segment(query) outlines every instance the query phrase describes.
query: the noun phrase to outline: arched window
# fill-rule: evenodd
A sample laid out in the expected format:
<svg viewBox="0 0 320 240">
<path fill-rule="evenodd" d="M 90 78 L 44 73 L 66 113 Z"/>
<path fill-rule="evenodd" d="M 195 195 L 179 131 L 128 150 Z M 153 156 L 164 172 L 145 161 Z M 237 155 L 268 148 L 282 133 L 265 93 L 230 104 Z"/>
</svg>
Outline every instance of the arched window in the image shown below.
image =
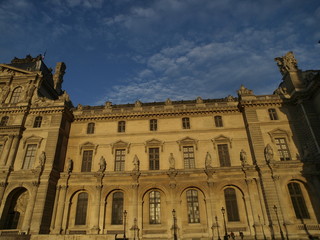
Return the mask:
<svg viewBox="0 0 320 240">
<path fill-rule="evenodd" d="M 215 116 L 214 118 L 216 128 L 217 127 L 223 127 L 222 117 L 220 116 Z"/>
<path fill-rule="evenodd" d="M 160 203 L 161 205 L 160 198 L 160 192 L 156 191 L 151 191 L 149 195 L 149 223 L 152 224 L 160 224 L 160 210 L 161 212 Z"/>
<path fill-rule="evenodd" d="M 93 134 L 95 129 L 95 123 L 88 123 L 87 128 L 87 134 Z"/>
<path fill-rule="evenodd" d="M 299 184 L 295 182 L 292 182 L 288 184 L 288 187 L 292 203 L 296 216 L 299 219 L 309 219 L 310 217 L 305 201 Z"/>
<path fill-rule="evenodd" d="M 33 127 L 36 128 L 40 128 L 41 126 L 42 121 L 42 117 L 41 116 L 37 116 L 35 119 Z"/>
<path fill-rule="evenodd" d="M 188 218 L 188 222 L 191 223 L 199 223 L 200 221 L 199 201 L 198 198 L 198 191 L 193 189 L 186 191 L 187 199 L 187 204 Z"/>
<path fill-rule="evenodd" d="M 75 225 L 86 225 L 87 208 L 88 204 L 88 194 L 84 192 L 83 192 L 78 195 L 78 197 L 76 210 Z"/>
<path fill-rule="evenodd" d="M 19 101 L 20 96 L 22 91 L 22 88 L 20 87 L 18 87 L 14 89 L 10 100 L 10 103 L 18 103 Z"/>
<path fill-rule="evenodd" d="M 0 122 L 0 126 L 7 126 L 7 125 L 9 118 L 8 116 L 3 116 L 5 117 L 2 117 Z"/>
<path fill-rule="evenodd" d="M 112 203 L 112 218 L 111 224 L 118 225 L 124 224 L 123 223 L 123 193 L 121 192 L 116 192 L 113 194 Z"/>
<path fill-rule="evenodd" d="M 226 188 L 224 191 L 225 198 L 226 208 L 227 213 L 228 221 L 240 221 L 238 207 L 236 193 L 235 189 L 231 188 Z"/>
</svg>

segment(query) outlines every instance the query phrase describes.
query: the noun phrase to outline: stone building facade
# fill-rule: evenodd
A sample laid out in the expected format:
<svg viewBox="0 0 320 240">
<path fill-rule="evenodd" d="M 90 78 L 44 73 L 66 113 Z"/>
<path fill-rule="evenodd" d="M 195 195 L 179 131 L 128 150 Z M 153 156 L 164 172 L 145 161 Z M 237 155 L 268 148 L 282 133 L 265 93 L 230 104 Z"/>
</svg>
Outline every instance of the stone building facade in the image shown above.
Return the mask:
<svg viewBox="0 0 320 240">
<path fill-rule="evenodd" d="M 319 181 L 320 141 L 320 71 L 310 70 L 301 72 L 293 55 L 291 51 L 284 56 L 275 59 L 283 77 L 278 89 L 271 95 L 255 95 L 253 91 L 241 86 L 236 97 L 229 96 L 222 99 L 203 99 L 199 97 L 195 100 L 146 103 L 137 101 L 133 104 L 117 105 L 107 102 L 102 106 L 81 106 L 73 107 L 68 95 L 61 87 L 66 67 L 64 63 L 57 63 L 54 73 L 46 67 L 41 56 L 35 58 L 13 59 L 10 64 L 0 64 L 0 201 L 0 239 L 68 240 L 97 239 L 174 239 L 195 240 L 222 239 L 227 235 L 236 239 L 315 239 L 320 236 L 320 185 Z"/>
</svg>

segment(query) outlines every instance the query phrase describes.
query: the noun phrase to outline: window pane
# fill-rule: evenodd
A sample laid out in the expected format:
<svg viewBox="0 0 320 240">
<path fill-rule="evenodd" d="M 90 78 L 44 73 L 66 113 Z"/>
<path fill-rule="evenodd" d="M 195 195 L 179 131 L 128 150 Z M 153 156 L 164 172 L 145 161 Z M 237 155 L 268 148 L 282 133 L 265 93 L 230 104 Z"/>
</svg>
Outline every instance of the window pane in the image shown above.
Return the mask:
<svg viewBox="0 0 320 240">
<path fill-rule="evenodd" d="M 186 194 L 187 194 L 187 204 L 188 218 L 188 222 L 191 223 L 199 223 L 200 221 L 199 203 L 198 198 L 198 191 L 196 190 L 188 190 Z"/>
<path fill-rule="evenodd" d="M 219 144 L 218 147 L 218 152 L 220 164 L 221 167 L 226 167 L 231 166 L 229 153 L 228 150 L 228 145 L 226 144 Z"/>
<path fill-rule="evenodd" d="M 189 118 L 185 117 L 187 118 L 182 118 L 182 121 L 183 129 L 190 129 L 190 122 Z"/>
<path fill-rule="evenodd" d="M 22 88 L 20 87 L 16 87 L 18 88 L 15 88 L 12 94 L 12 96 L 10 102 L 11 103 L 18 103 L 19 101 L 19 99 L 21 94 Z"/>
<path fill-rule="evenodd" d="M 149 148 L 149 169 L 152 170 L 159 170 L 159 148 Z"/>
<path fill-rule="evenodd" d="M 284 161 L 291 160 L 291 158 L 286 140 L 285 138 L 276 138 L 275 141 L 276 145 L 280 158 L 281 161 Z"/>
<path fill-rule="evenodd" d="M 75 225 L 85 225 L 86 223 L 87 208 L 88 202 L 88 194 L 86 193 L 80 193 L 78 196 L 77 206 L 76 211 Z"/>
<path fill-rule="evenodd" d="M 215 122 L 215 126 L 218 127 L 223 127 L 222 117 L 220 116 L 215 116 L 214 118 Z"/>
<path fill-rule="evenodd" d="M 94 133 L 95 123 L 88 123 L 87 130 L 87 134 L 93 134 Z"/>
<path fill-rule="evenodd" d="M 149 195 L 149 220 L 150 224 L 160 224 L 160 192 L 156 191 L 152 191 Z"/>
<path fill-rule="evenodd" d="M 305 219 L 309 219 L 310 217 L 308 210 L 306 206 L 304 198 L 299 184 L 297 183 L 289 183 L 288 186 L 289 191 L 291 199 L 294 209 L 296 216 L 299 219 L 303 218 Z"/>
<path fill-rule="evenodd" d="M 228 188 L 224 190 L 226 204 L 226 208 L 227 212 L 228 221 L 240 221 L 239 216 L 236 194 L 235 189 L 231 188 Z"/>
<path fill-rule="evenodd" d="M 125 121 L 119 121 L 118 124 L 118 132 L 125 132 Z"/>
<path fill-rule="evenodd" d="M 23 169 L 28 169 L 32 168 L 34 164 L 36 151 L 37 147 L 37 144 L 28 144 L 27 147 L 25 156 L 24 160 Z"/>
<path fill-rule="evenodd" d="M 276 109 L 268 109 L 268 113 L 269 113 L 270 120 L 278 120 L 278 118 L 277 114 Z"/>
<path fill-rule="evenodd" d="M 187 169 L 195 168 L 194 150 L 193 146 L 184 146 L 183 149 L 184 166 Z"/>
<path fill-rule="evenodd" d="M 82 165 L 81 172 L 89 172 L 91 171 L 92 159 L 93 154 L 93 150 L 86 150 L 82 152 L 84 153 L 83 154 Z"/>
<path fill-rule="evenodd" d="M 112 205 L 112 221 L 111 223 L 115 225 L 119 225 L 123 224 L 123 193 L 121 192 L 116 192 L 113 194 Z"/>
<path fill-rule="evenodd" d="M 125 149 L 116 149 L 115 154 L 115 169 L 113 170 L 118 171 L 124 171 L 125 161 Z"/>
<path fill-rule="evenodd" d="M 35 119 L 33 127 L 36 128 L 40 128 L 41 126 L 42 121 L 42 117 L 41 116 L 37 116 Z"/>
<path fill-rule="evenodd" d="M 151 119 L 150 122 L 150 131 L 157 131 L 157 120 L 155 119 Z"/>
</svg>

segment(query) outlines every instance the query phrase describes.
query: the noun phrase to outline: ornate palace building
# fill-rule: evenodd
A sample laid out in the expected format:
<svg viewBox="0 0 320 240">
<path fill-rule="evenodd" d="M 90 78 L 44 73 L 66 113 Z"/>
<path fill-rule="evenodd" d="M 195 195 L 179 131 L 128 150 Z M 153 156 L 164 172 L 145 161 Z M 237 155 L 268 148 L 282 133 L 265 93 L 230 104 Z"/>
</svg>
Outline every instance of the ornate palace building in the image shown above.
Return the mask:
<svg viewBox="0 0 320 240">
<path fill-rule="evenodd" d="M 236 97 L 228 96 L 222 99 L 203 99 L 199 97 L 195 100 L 144 103 L 137 101 L 133 104 L 117 105 L 107 102 L 102 106 L 73 106 L 67 93 L 61 89 L 66 66 L 63 62 L 57 63 L 54 73 L 44 63 L 41 57 L 14 58 L 9 64 L 0 64 L 0 239 L 63 240 L 111 240 L 116 239 L 155 240 L 166 239 L 197 240 L 226 239 L 226 235 L 236 239 L 317 239 L 320 235 L 320 82 L 320 71 L 298 69 L 294 55 L 290 52 L 284 56 L 275 59 L 282 75 L 282 82 L 272 95 L 255 95 L 253 91 L 241 86 Z"/>
</svg>

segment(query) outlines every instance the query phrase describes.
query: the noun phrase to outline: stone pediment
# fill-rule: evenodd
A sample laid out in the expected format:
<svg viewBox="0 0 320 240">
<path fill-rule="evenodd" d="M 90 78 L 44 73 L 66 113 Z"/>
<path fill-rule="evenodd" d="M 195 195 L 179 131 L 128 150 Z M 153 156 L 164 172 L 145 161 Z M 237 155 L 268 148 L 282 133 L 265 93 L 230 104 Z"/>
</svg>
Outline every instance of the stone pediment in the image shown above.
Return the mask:
<svg viewBox="0 0 320 240">
<path fill-rule="evenodd" d="M 80 154 L 81 154 L 83 150 L 94 150 L 94 154 L 96 154 L 97 149 L 99 145 L 96 145 L 91 142 L 86 142 L 80 145 Z"/>
<path fill-rule="evenodd" d="M 114 150 L 118 148 L 120 148 L 127 149 L 127 153 L 129 153 L 130 145 L 130 143 L 125 142 L 121 140 L 117 141 L 111 144 L 112 148 L 112 153 L 114 153 Z"/>
<path fill-rule="evenodd" d="M 273 142 L 274 142 L 274 138 L 279 137 L 285 137 L 290 141 L 289 135 L 287 131 L 279 128 L 275 129 L 269 132 L 268 133 L 272 141 Z"/>
<path fill-rule="evenodd" d="M 161 151 L 163 151 L 163 142 L 159 140 L 153 138 L 153 139 L 146 141 L 145 146 L 145 152 L 147 152 L 147 149 L 150 147 L 161 147 Z"/>
<path fill-rule="evenodd" d="M 38 149 L 39 148 L 43 139 L 42 137 L 34 135 L 32 135 L 28 137 L 23 140 L 23 147 L 24 149 L 26 145 L 29 144 L 36 144 L 38 145 Z"/>
<path fill-rule="evenodd" d="M 32 74 L 33 72 L 22 69 L 21 69 L 7 65 L 3 64 L 0 64 L 0 75 L 10 76 L 17 75 L 25 75 Z"/>
<path fill-rule="evenodd" d="M 216 145 L 220 143 L 229 143 L 231 149 L 232 147 L 232 139 L 221 134 L 221 135 L 218 136 L 212 139 L 211 140 L 214 146 L 214 149 L 216 149 Z"/>
<path fill-rule="evenodd" d="M 198 147 L 198 140 L 188 137 L 186 137 L 176 142 L 179 144 L 179 149 L 181 152 L 181 147 L 184 145 L 195 145 L 197 151 Z"/>
</svg>

